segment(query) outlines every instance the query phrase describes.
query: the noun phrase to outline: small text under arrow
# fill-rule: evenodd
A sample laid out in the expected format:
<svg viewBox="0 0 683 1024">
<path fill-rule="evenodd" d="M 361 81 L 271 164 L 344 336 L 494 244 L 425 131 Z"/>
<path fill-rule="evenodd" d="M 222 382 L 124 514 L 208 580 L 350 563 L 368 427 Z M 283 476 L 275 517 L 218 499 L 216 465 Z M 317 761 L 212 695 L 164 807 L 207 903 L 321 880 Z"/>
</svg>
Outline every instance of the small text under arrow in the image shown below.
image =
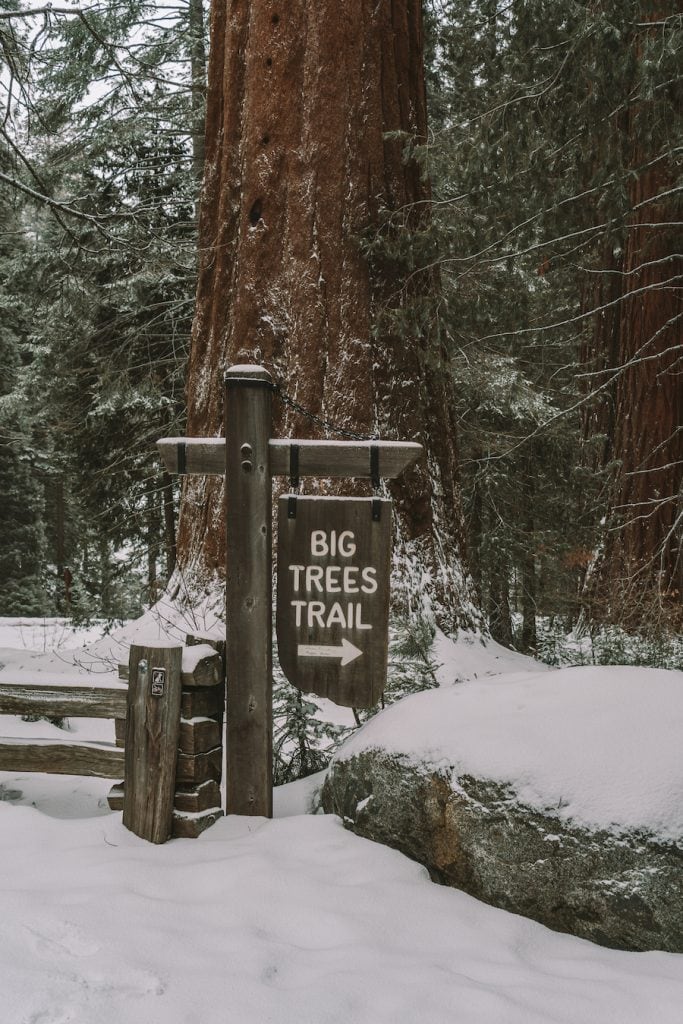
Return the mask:
<svg viewBox="0 0 683 1024">
<path fill-rule="evenodd" d="M 299 644 L 297 649 L 298 657 L 339 658 L 341 666 L 343 667 L 362 655 L 362 650 L 357 647 L 346 639 L 342 639 L 340 646 L 326 645 L 311 645 Z"/>
</svg>

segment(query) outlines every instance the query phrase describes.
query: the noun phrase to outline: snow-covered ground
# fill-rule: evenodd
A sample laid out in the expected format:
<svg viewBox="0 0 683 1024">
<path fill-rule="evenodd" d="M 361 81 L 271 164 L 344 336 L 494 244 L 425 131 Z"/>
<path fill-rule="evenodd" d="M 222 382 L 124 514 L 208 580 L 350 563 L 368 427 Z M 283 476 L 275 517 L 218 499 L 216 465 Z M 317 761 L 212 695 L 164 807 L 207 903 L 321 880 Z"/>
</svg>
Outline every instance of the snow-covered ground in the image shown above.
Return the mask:
<svg viewBox="0 0 683 1024">
<path fill-rule="evenodd" d="M 107 780 L 0 773 L 0 983 L 2 1024 L 385 1024 L 679 1024 L 683 1017 L 683 956 L 663 953 L 626 953 L 605 949 L 482 904 L 462 893 L 432 884 L 423 869 L 396 852 L 354 836 L 335 817 L 307 814 L 313 783 L 307 780 L 276 792 L 276 819 L 224 818 L 197 840 L 175 840 L 156 848 L 128 833 L 106 805 Z M 442 681 L 523 672 L 530 681 L 530 664 L 494 645 L 467 644 L 453 648 L 441 642 Z M 49 671 L 50 655 L 22 653 L 15 638 L 0 632 L 0 682 L 20 670 Z M 87 652 L 59 653 L 71 673 L 101 658 L 106 646 L 115 665 L 123 637 L 106 638 Z M 24 723 L 0 716 L 0 735 L 53 730 L 47 723 Z M 483 682 L 482 693 L 503 685 L 492 680 Z M 635 702 L 634 719 L 644 710 Z"/>
</svg>

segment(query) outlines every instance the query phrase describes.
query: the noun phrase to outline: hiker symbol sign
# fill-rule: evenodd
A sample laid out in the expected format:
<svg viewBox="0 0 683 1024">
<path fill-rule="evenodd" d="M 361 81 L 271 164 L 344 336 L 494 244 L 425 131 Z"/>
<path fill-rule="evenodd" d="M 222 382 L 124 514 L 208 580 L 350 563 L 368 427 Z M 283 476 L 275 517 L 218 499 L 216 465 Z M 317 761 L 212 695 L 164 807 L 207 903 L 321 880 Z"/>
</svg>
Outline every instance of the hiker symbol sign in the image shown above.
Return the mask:
<svg viewBox="0 0 683 1024">
<path fill-rule="evenodd" d="M 300 690 L 322 696 L 346 707 L 371 707 L 379 700 L 387 680 L 389 589 L 391 542 L 391 502 L 387 500 L 341 497 L 297 496 L 294 501 L 283 495 L 278 504 L 277 634 L 279 661 L 288 680 Z"/>
</svg>

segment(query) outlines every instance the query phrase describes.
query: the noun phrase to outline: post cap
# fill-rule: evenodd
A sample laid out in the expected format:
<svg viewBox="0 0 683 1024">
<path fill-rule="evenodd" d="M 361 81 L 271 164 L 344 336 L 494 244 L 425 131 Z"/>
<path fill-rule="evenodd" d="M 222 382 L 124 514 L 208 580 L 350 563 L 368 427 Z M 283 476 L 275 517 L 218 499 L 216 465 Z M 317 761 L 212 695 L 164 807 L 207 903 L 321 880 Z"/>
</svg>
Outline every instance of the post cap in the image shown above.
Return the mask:
<svg viewBox="0 0 683 1024">
<path fill-rule="evenodd" d="M 256 364 L 237 364 L 229 367 L 224 374 L 224 381 L 228 383 L 236 379 L 247 379 L 268 384 L 272 384 L 272 378 L 268 370 L 263 366 Z"/>
</svg>

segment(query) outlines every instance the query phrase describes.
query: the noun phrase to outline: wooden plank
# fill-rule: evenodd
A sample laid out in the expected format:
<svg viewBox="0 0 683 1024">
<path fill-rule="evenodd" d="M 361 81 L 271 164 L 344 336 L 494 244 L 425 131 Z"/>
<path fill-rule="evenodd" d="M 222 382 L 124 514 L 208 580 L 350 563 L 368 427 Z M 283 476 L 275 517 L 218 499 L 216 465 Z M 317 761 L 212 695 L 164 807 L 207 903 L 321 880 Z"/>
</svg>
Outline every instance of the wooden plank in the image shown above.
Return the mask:
<svg viewBox="0 0 683 1024">
<path fill-rule="evenodd" d="M 165 843 L 171 833 L 180 719 L 182 646 L 156 648 L 133 645 L 130 650 L 128 703 L 125 748 L 125 782 L 123 824 L 138 836 L 154 843 Z"/>
<path fill-rule="evenodd" d="M 220 782 L 222 774 L 223 756 L 223 748 L 220 746 L 211 751 L 194 755 L 190 755 L 179 752 L 177 757 L 176 774 L 176 780 L 177 786 L 181 786 L 197 784 L 210 780 Z"/>
<path fill-rule="evenodd" d="M 346 707 L 371 708 L 378 702 L 386 685 L 388 650 L 389 586 L 391 563 L 391 501 L 368 498 L 301 496 L 296 500 L 294 517 L 288 515 L 289 497 L 279 498 L 278 517 L 277 631 L 279 663 L 292 685 Z M 379 510 L 379 519 L 373 518 L 373 510 Z"/>
<path fill-rule="evenodd" d="M 183 649 L 182 674 L 182 688 L 207 687 L 217 687 L 224 683 L 224 659 L 208 645 L 204 644 Z"/>
<path fill-rule="evenodd" d="M 196 838 L 223 816 L 223 810 L 219 807 L 196 815 L 174 810 L 172 828 L 172 834 L 174 838 Z"/>
<path fill-rule="evenodd" d="M 125 748 L 126 718 L 118 718 L 114 720 L 115 730 L 115 742 L 117 747 L 123 749 Z"/>
<path fill-rule="evenodd" d="M 122 781 L 112 786 L 107 797 L 108 806 L 113 811 L 123 811 L 124 791 L 124 785 Z"/>
<path fill-rule="evenodd" d="M 200 716 L 222 716 L 225 705 L 225 693 L 223 687 L 211 687 L 209 688 L 193 688 L 183 689 L 181 700 L 181 717 L 188 719 Z"/>
<path fill-rule="evenodd" d="M 272 491 L 269 452 L 271 409 L 270 375 L 264 368 L 256 366 L 233 366 L 225 374 L 226 498 L 226 668 L 228 681 L 226 809 L 228 813 L 272 816 L 272 580 L 271 576 L 272 556 Z"/>
<path fill-rule="evenodd" d="M 198 660 L 196 654 L 183 650 L 183 667 L 181 677 L 183 688 L 212 687 L 221 685 L 224 681 L 224 664 L 223 659 L 218 653 L 205 651 Z M 118 669 L 119 679 L 128 680 L 129 674 L 129 665 L 119 664 Z"/>
<path fill-rule="evenodd" d="M 221 739 L 221 730 L 219 725 L 216 721 L 209 718 L 203 718 L 195 720 L 185 720 L 181 718 L 179 740 L 179 751 L 185 754 L 192 754 L 205 753 L 220 745 Z"/>
<path fill-rule="evenodd" d="M 270 439 L 269 446 L 271 475 L 290 475 L 290 448 L 292 443 L 299 445 L 299 475 L 329 478 L 370 478 L 370 451 L 373 444 L 379 447 L 379 469 L 381 478 L 390 479 L 398 477 L 423 455 L 423 446 L 415 442 L 383 441 L 323 441 L 288 439 Z M 185 445 L 185 474 L 223 475 L 225 471 L 225 442 L 223 438 L 208 439 L 186 438 L 165 438 L 158 441 L 157 445 L 168 472 L 177 475 L 179 446 Z"/>
<path fill-rule="evenodd" d="M 178 787 L 175 794 L 174 805 L 175 810 L 196 813 L 221 806 L 221 795 L 219 783 L 214 780 L 209 780 L 195 786 L 187 787 Z"/>
<path fill-rule="evenodd" d="M 423 446 L 413 442 L 383 441 L 326 441 L 296 440 L 299 450 L 299 475 L 329 478 L 371 478 L 370 453 L 373 446 L 379 448 L 379 476 L 386 479 L 397 478 L 423 454 Z M 292 440 L 278 440 L 270 441 L 271 465 L 271 474 L 288 476 L 290 472 L 290 451 Z"/>
<path fill-rule="evenodd" d="M 214 780 L 209 780 L 194 786 L 178 788 L 174 796 L 174 811 L 178 811 L 195 814 L 209 810 L 221 810 L 221 793 L 219 783 Z M 119 782 L 112 786 L 107 798 L 110 809 L 114 811 L 119 811 L 123 810 L 124 792 L 124 782 Z"/>
<path fill-rule="evenodd" d="M 59 718 L 64 717 L 113 718 L 126 717 L 127 689 L 81 686 L 76 687 L 51 684 L 17 684 L 3 681 L 0 685 L 0 714 L 22 715 L 27 714 L 38 714 L 42 716 Z"/>
<path fill-rule="evenodd" d="M 156 443 L 167 471 L 174 475 L 179 473 L 179 451 L 183 450 L 178 446 L 184 445 L 184 474 L 225 475 L 225 438 L 204 438 L 172 437 L 159 439 Z"/>
<path fill-rule="evenodd" d="M 219 639 L 212 637 L 207 637 L 197 634 L 186 634 L 185 643 L 187 646 L 208 645 L 215 649 L 223 659 L 225 656 L 225 639 Z M 223 448 L 223 463 L 225 460 L 225 453 Z"/>
<path fill-rule="evenodd" d="M 22 739 L 2 739 L 0 743 L 0 770 L 15 772 L 36 772 L 110 778 L 120 778 L 124 773 L 124 753 L 112 744 L 79 742 L 71 744 L 53 740 L 32 740 L 28 742 Z"/>
</svg>

